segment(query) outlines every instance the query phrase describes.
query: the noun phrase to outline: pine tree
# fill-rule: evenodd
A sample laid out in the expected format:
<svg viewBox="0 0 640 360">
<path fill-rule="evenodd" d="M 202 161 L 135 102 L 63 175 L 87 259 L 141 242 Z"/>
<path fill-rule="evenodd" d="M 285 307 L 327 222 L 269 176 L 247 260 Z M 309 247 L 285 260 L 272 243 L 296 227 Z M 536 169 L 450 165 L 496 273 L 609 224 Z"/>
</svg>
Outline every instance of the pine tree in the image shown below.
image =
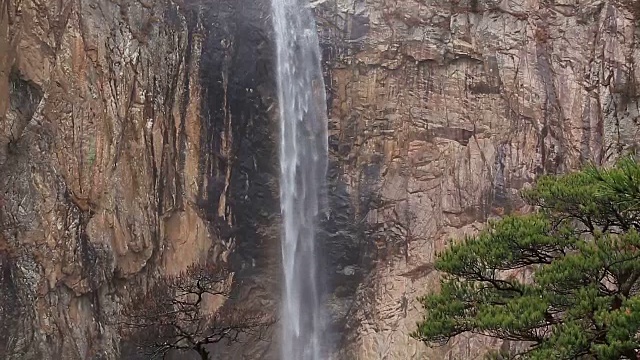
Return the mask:
<svg viewBox="0 0 640 360">
<path fill-rule="evenodd" d="M 502 358 L 535 359 L 637 359 L 636 351 L 640 348 L 640 165 L 631 158 L 625 158 L 609 169 L 588 168 L 583 171 L 561 176 L 547 176 L 540 179 L 533 188 L 523 192 L 524 199 L 539 210 L 534 214 L 508 217 L 492 222 L 479 235 L 467 238 L 440 253 L 434 267 L 443 273 L 440 292 L 419 298 L 425 309 L 424 317 L 412 336 L 431 346 L 441 345 L 458 334 L 472 332 L 506 340 L 527 342 L 531 346 L 517 354 L 502 355 Z M 534 273 L 530 277 L 515 276 L 526 270 Z"/>
</svg>

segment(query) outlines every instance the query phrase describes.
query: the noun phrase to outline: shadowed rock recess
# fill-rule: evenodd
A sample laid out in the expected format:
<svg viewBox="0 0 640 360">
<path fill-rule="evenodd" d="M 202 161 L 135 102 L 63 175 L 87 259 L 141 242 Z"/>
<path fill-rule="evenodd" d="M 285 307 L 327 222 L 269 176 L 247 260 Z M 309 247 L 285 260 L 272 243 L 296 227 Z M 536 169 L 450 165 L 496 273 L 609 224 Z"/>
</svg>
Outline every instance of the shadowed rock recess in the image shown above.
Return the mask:
<svg viewBox="0 0 640 360">
<path fill-rule="evenodd" d="M 0 0 L 0 359 L 126 359 L 128 346 L 122 345 L 113 320 L 132 295 L 162 274 L 174 274 L 205 258 L 235 271 L 232 305 L 277 310 L 281 290 L 276 87 L 269 0 L 62 0 L 58 1 Z M 331 344 L 337 359 L 479 359 L 488 348 L 514 346 L 479 337 L 461 335 L 444 348 L 431 350 L 408 337 L 421 313 L 415 298 L 437 284 L 432 268 L 433 255 L 453 238 L 478 231 L 489 217 L 527 210 L 516 194 L 542 174 L 564 172 L 591 161 L 602 165 L 639 146 L 640 7 L 630 0 L 328 0 L 314 3 L 323 51 L 329 113 L 329 144 L 328 215 L 319 234 L 330 293 L 327 306 L 332 320 Z M 215 349 L 223 359 L 278 359 L 278 326 L 272 329 L 271 340 Z"/>
</svg>

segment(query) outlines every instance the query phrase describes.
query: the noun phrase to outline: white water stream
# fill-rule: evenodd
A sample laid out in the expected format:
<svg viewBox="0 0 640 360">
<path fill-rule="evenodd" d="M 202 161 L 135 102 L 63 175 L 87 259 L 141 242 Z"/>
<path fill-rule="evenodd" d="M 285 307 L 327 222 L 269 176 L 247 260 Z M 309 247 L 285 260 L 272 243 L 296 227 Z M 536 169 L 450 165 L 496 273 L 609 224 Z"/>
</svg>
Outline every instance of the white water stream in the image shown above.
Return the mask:
<svg viewBox="0 0 640 360">
<path fill-rule="evenodd" d="M 282 339 L 281 359 L 286 360 L 321 360 L 323 351 L 322 337 L 324 319 L 321 302 L 322 288 L 318 268 L 319 251 L 316 242 L 316 234 L 327 167 L 327 115 L 325 91 L 321 67 L 321 56 L 314 18 L 307 0 L 272 0 L 272 13 L 277 45 L 277 70 L 280 116 L 280 199 L 283 222 L 282 254 L 284 278 L 284 289 L 281 313 Z"/>
</svg>

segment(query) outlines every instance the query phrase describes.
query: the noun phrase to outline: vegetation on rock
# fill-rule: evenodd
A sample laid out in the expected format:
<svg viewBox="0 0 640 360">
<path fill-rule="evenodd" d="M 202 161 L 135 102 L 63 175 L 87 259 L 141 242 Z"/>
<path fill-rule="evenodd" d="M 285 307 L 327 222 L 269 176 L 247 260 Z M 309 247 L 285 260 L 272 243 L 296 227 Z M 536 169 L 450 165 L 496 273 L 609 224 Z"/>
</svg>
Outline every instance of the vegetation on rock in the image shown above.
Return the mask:
<svg viewBox="0 0 640 360">
<path fill-rule="evenodd" d="M 273 317 L 261 311 L 253 312 L 232 308 L 220 307 L 222 300 L 228 296 L 229 274 L 212 266 L 195 265 L 178 275 L 163 278 L 154 285 L 141 297 L 133 301 L 123 312 L 123 318 L 120 323 L 126 339 L 134 343 L 139 351 L 154 358 L 164 358 L 165 354 L 171 351 L 196 351 L 202 360 L 209 360 L 211 355 L 208 347 L 216 343 L 225 342 L 231 343 L 239 341 L 246 335 L 262 339 L 263 334 L 274 322 Z"/>
<path fill-rule="evenodd" d="M 443 273 L 440 291 L 420 298 L 426 313 L 412 336 L 431 346 L 442 345 L 458 334 L 471 332 L 511 341 L 521 341 L 529 346 L 515 353 L 499 354 L 500 358 L 523 359 L 636 359 L 640 343 L 640 295 L 638 291 L 640 273 L 640 165 L 631 158 L 625 158 L 609 169 L 588 168 L 580 172 L 559 176 L 547 176 L 540 179 L 532 189 L 524 191 L 523 198 L 539 210 L 534 214 L 508 217 L 490 223 L 487 229 L 452 246 L 439 255 L 434 267 Z"/>
</svg>

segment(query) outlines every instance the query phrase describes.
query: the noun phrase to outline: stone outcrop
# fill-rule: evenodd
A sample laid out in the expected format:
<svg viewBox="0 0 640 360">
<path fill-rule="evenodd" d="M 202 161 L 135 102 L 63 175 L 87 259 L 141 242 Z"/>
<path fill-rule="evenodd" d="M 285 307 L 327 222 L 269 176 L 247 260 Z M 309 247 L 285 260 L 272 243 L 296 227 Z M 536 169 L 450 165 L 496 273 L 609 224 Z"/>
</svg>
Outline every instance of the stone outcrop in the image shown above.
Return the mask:
<svg viewBox="0 0 640 360">
<path fill-rule="evenodd" d="M 415 298 L 435 288 L 437 275 L 432 270 L 434 255 L 452 239 L 476 232 L 489 217 L 526 210 L 516 194 L 540 175 L 568 171 L 589 162 L 605 165 L 622 152 L 638 148 L 639 96 L 640 30 L 637 3 L 630 1 L 582 0 L 495 0 L 330 0 L 316 5 L 323 38 L 328 83 L 331 93 L 331 150 L 336 178 L 345 186 L 353 208 L 371 231 L 365 241 L 371 266 L 362 268 L 364 274 L 347 317 L 347 330 L 338 359 L 415 359 L 422 358 L 475 359 L 497 342 L 478 338 L 461 337 L 442 349 L 430 350 L 408 337 L 422 311 Z"/>
</svg>

